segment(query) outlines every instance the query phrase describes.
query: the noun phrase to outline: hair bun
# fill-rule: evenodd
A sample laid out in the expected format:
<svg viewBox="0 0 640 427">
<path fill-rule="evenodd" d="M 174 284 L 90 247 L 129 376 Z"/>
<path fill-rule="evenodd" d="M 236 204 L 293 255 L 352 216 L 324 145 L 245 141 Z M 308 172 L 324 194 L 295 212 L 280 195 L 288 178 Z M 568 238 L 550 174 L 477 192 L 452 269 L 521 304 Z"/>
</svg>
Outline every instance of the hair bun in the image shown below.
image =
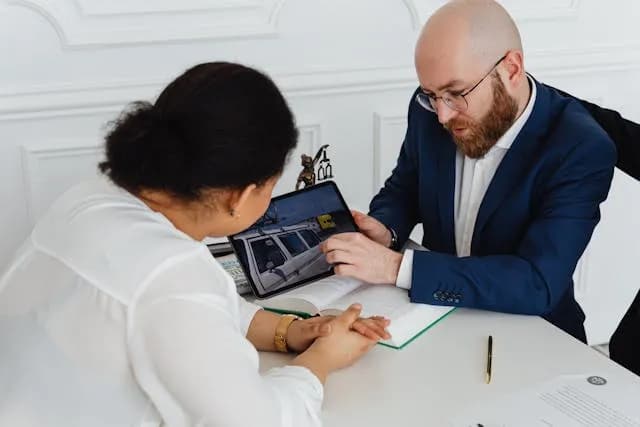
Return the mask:
<svg viewBox="0 0 640 427">
<path fill-rule="evenodd" d="M 122 113 L 118 119 L 111 123 L 111 130 L 106 139 L 106 156 L 108 160 L 99 165 L 100 170 L 107 173 L 117 182 L 137 182 L 141 187 L 152 183 L 155 187 L 159 182 L 163 182 L 163 173 L 169 176 L 186 173 L 185 166 L 184 152 L 179 133 L 171 122 L 161 117 L 151 103 L 139 101 L 131 104 L 129 108 Z"/>
</svg>

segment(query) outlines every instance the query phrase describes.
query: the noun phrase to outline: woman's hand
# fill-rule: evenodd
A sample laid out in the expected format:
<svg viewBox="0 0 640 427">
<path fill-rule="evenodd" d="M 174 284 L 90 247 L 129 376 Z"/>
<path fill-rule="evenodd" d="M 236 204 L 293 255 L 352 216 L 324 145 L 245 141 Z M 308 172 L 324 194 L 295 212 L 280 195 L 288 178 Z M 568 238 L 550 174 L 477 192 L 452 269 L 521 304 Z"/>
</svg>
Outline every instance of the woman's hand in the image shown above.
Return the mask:
<svg viewBox="0 0 640 427">
<path fill-rule="evenodd" d="M 331 331 L 330 321 L 332 320 L 332 316 L 319 316 L 293 321 L 290 325 L 287 332 L 287 346 L 290 351 L 299 353 L 304 351 L 318 338 L 324 336 L 329 335 Z"/>
<path fill-rule="evenodd" d="M 328 373 L 350 365 L 371 349 L 377 341 L 353 330 L 354 325 L 359 319 L 361 308 L 360 304 L 352 304 L 345 312 L 331 320 L 328 325 L 332 329 L 328 335 L 317 338 L 306 351 L 299 355 L 293 360 L 292 364 L 306 367 L 314 373 L 323 384 Z"/>
<path fill-rule="evenodd" d="M 318 338 L 328 336 L 332 331 L 332 323 L 336 316 L 318 316 L 307 319 L 293 321 L 289 327 L 287 334 L 287 346 L 291 351 L 300 353 L 304 351 Z M 369 318 L 359 318 L 352 323 L 351 329 L 372 340 L 378 341 L 391 338 L 386 329 L 390 322 L 382 316 L 373 316 Z"/>
</svg>

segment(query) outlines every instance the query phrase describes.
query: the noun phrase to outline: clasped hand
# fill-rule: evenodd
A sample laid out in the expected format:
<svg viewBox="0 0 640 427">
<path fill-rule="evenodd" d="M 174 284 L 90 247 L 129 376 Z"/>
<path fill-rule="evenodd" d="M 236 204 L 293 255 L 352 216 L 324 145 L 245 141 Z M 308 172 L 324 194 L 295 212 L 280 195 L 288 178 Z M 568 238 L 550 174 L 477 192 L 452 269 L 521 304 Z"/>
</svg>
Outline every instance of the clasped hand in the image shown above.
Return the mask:
<svg viewBox="0 0 640 427">
<path fill-rule="evenodd" d="M 332 333 L 333 323 L 335 316 L 317 316 L 307 319 L 294 321 L 289 327 L 287 335 L 287 344 L 290 350 L 299 353 L 304 351 L 318 338 L 327 336 Z M 385 340 L 391 338 L 386 329 L 391 321 L 380 316 L 373 316 L 368 318 L 358 318 L 351 324 L 350 329 L 373 341 Z"/>
</svg>

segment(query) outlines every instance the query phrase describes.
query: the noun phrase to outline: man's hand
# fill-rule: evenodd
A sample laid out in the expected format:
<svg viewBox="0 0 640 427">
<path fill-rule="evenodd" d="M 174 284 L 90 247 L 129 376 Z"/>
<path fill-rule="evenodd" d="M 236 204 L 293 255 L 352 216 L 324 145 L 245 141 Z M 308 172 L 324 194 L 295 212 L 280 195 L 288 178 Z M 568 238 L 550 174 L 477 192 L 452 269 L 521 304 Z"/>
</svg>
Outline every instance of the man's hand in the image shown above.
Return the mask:
<svg viewBox="0 0 640 427">
<path fill-rule="evenodd" d="M 326 256 L 327 262 L 334 265 L 334 272 L 338 275 L 349 276 L 373 284 L 395 284 L 402 259 L 402 254 L 394 251 L 360 233 L 343 233 L 334 235 L 321 244 L 321 249 Z"/>
<path fill-rule="evenodd" d="M 307 319 L 293 321 L 289 327 L 287 334 L 287 346 L 291 351 L 300 353 L 306 350 L 317 338 L 327 336 L 332 332 L 331 322 L 336 316 L 318 316 Z M 389 320 L 379 316 L 373 316 L 369 318 L 360 318 L 354 321 L 351 328 L 365 337 L 375 341 L 377 341 L 391 338 L 385 328 L 390 324 Z"/>
<path fill-rule="evenodd" d="M 361 232 L 370 239 L 388 248 L 391 244 L 392 237 L 391 233 L 387 227 L 375 218 L 358 211 L 352 210 L 351 213 L 357 226 Z"/>
</svg>

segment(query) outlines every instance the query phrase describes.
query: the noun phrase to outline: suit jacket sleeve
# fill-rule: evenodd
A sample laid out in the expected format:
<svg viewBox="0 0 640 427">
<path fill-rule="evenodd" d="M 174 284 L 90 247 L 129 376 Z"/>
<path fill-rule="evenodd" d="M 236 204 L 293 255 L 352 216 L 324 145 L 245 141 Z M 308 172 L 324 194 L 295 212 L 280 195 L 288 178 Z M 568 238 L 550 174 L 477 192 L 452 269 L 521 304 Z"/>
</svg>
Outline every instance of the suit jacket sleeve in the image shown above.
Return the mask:
<svg viewBox="0 0 640 427">
<path fill-rule="evenodd" d="M 523 314 L 544 315 L 553 309 L 569 288 L 572 274 L 600 218 L 599 204 L 607 198 L 616 159 L 615 149 L 611 141 L 593 138 L 575 145 L 543 189 L 543 201 L 537 208 L 533 219 L 513 254 L 468 257 L 458 258 L 452 255 L 418 250 L 414 253 L 411 294 L 411 301 L 439 305 L 452 305 Z"/>
</svg>

